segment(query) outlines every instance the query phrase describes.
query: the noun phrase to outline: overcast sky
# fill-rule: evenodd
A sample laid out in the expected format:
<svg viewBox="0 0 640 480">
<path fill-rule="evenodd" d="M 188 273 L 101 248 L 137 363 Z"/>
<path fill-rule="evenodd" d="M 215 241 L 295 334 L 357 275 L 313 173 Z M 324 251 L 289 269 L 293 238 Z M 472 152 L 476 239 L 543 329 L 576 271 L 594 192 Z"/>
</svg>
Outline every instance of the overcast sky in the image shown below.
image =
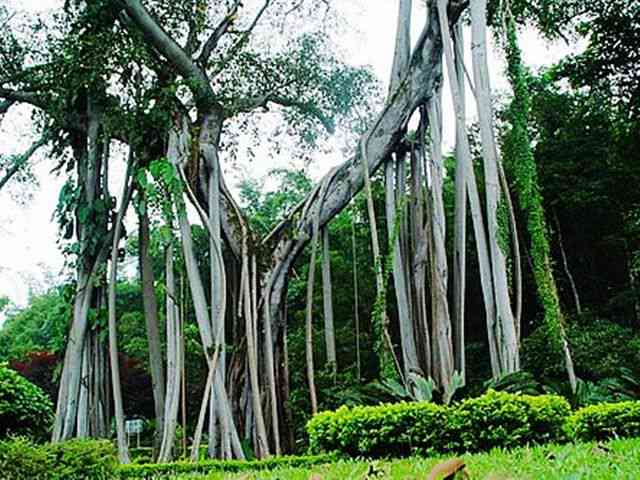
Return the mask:
<svg viewBox="0 0 640 480">
<path fill-rule="evenodd" d="M 14 186 L 7 186 L 0 194 L 0 296 L 9 296 L 15 305 L 25 305 L 30 291 L 41 291 L 49 287 L 61 273 L 64 261 L 56 244 L 56 226 L 52 218 L 62 180 L 49 172 L 51 163 L 38 156 L 35 171 L 39 186 L 29 189 L 29 198 L 21 202 L 15 199 L 25 196 Z M 344 38 L 340 43 L 344 49 L 347 61 L 356 65 L 370 65 L 383 82 L 387 82 L 390 72 L 395 32 L 395 20 L 397 13 L 397 0 L 340 0 L 339 5 L 351 28 L 346 28 Z M 0 154 L 22 152 L 33 141 L 29 109 L 20 107 L 12 109 L 5 117 L 0 130 Z M 553 63 L 572 50 L 564 44 L 548 45 L 531 30 L 522 32 L 521 41 L 525 62 L 534 69 Z M 9 0 L 10 7 L 28 13 L 56 8 L 62 4 L 62 0 Z M 504 90 L 508 86 L 503 75 L 504 65 L 499 55 L 494 52 L 490 57 L 493 77 L 493 87 L 497 90 Z M 277 166 L 272 162 L 267 166 L 255 162 L 250 166 L 254 175 L 263 175 L 267 169 Z M 445 143 L 450 146 L 453 135 L 452 118 L 445 118 Z M 341 161 L 339 157 L 333 156 L 318 162 L 327 170 L 334 163 Z M 323 173 L 320 168 L 312 168 L 312 174 L 317 177 Z M 445 113 L 451 99 L 445 94 Z M 281 158 L 282 165 L 291 164 L 291 159 Z M 421 26 L 416 23 L 413 28 L 417 32 Z"/>
</svg>

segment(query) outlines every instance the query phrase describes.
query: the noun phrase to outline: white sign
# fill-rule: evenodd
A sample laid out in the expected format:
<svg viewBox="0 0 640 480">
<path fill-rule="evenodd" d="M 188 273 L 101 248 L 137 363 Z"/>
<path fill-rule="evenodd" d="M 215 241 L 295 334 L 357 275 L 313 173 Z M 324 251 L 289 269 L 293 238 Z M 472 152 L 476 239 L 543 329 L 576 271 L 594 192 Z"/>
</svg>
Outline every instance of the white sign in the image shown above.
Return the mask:
<svg viewBox="0 0 640 480">
<path fill-rule="evenodd" d="M 139 419 L 135 419 L 137 420 L 126 420 L 125 425 L 126 433 L 131 434 L 138 434 L 142 433 L 144 425 L 144 424 L 143 420 Z"/>
</svg>

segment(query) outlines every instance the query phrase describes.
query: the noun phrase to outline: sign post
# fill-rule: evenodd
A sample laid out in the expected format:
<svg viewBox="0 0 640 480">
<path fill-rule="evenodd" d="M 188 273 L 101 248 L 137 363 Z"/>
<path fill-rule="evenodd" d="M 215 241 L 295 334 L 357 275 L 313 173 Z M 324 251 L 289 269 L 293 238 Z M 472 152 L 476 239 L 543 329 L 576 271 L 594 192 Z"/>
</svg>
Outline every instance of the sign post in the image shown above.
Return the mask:
<svg viewBox="0 0 640 480">
<path fill-rule="evenodd" d="M 127 420 L 125 423 L 125 428 L 127 435 L 128 443 L 130 446 L 130 436 L 135 433 L 137 437 L 137 448 L 140 448 L 140 435 L 143 431 L 144 423 L 142 419 L 135 419 L 133 420 Z"/>
</svg>

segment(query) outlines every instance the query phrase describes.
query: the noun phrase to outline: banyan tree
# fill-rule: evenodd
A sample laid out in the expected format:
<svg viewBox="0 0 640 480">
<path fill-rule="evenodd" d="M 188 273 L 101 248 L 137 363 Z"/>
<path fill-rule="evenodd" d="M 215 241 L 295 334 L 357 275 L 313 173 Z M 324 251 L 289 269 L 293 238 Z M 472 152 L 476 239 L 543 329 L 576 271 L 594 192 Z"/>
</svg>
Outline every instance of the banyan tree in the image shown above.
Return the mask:
<svg viewBox="0 0 640 480">
<path fill-rule="evenodd" d="M 3 112 L 21 102 L 35 107 L 44 139 L 51 144 L 69 178 L 62 191 L 58 217 L 73 245 L 76 274 L 74 307 L 61 377 L 53 440 L 106 435 L 113 407 L 121 461 L 128 461 L 119 373 L 115 289 L 118 259 L 127 212 L 134 211 L 138 220 L 139 260 L 155 407 L 159 461 L 174 457 L 183 357 L 181 301 L 191 301 L 208 372 L 191 451 L 196 459 L 203 433 L 207 433 L 209 455 L 224 458 L 244 458 L 242 440 L 249 440 L 259 458 L 291 451 L 287 354 L 287 290 L 294 265 L 308 247 L 311 254 L 307 308 L 307 372 L 312 409 L 316 410 L 311 324 L 317 314 L 312 305 L 316 258 L 322 256 L 323 312 L 329 364 L 338 364 L 333 330 L 328 225 L 362 190 L 366 196 L 377 291 L 373 320 L 374 345 L 381 377 L 392 377 L 411 390 L 417 378 L 431 378 L 447 399 L 465 379 L 466 284 L 474 280 L 480 287 L 493 378 L 520 370 L 519 356 L 522 285 L 514 185 L 540 195 L 535 174 L 512 181 L 505 176 L 493 109 L 487 43 L 488 1 L 399 0 L 396 39 L 388 94 L 351 147 L 351 156 L 325 174 L 303 200 L 265 236 L 253 231 L 229 184 L 221 161 L 238 152 L 243 132 L 261 128 L 260 116 L 274 115 L 300 135 L 326 136 L 349 125 L 369 93 L 371 76 L 336 59 L 325 21 L 336 7 L 326 0 L 202 1 L 103 0 L 67 2 L 43 53 L 16 35 L 4 34 L 0 90 Z M 549 326 L 565 355 L 569 376 L 574 377 L 550 262 L 542 207 L 517 191 L 532 237 L 536 278 Z M 516 98 L 524 94 L 515 26 L 507 1 L 490 5 L 498 39 L 506 51 Z M 447 170 L 443 148 L 443 109 L 452 109 L 455 120 L 455 168 Z M 151 228 L 163 229 L 164 279 L 155 279 L 149 252 Z M 372 185 L 378 172 L 384 175 L 386 238 L 379 236 Z M 196 254 L 191 224 L 203 225 L 208 237 L 207 273 Z M 468 136 L 467 111 L 477 111 L 482 176 Z M 523 162 L 531 162 L 525 125 L 514 122 L 512 134 Z M 454 215 L 446 216 L 442 185 L 449 174 L 455 177 Z M 121 194 L 109 192 L 110 164 L 126 164 Z M 467 277 L 467 245 L 474 245 L 480 277 Z M 177 287 L 177 262 L 186 270 L 188 295 Z M 471 35 L 471 65 L 465 65 L 465 33 Z M 389 316 L 386 295 L 394 295 L 398 316 Z M 90 313 L 107 308 L 107 322 L 96 322 Z M 156 281 L 163 280 L 165 300 L 157 299 Z M 447 218 L 453 218 L 453 240 L 447 241 Z M 164 318 L 166 345 L 161 345 L 159 319 Z M 443 103 L 443 90 L 449 90 L 452 104 Z M 269 149 L 269 142 L 258 134 L 258 143 Z M 309 27 L 299 34 L 290 33 L 303 24 Z M 420 27 L 418 36 L 411 38 L 412 27 Z"/>
</svg>

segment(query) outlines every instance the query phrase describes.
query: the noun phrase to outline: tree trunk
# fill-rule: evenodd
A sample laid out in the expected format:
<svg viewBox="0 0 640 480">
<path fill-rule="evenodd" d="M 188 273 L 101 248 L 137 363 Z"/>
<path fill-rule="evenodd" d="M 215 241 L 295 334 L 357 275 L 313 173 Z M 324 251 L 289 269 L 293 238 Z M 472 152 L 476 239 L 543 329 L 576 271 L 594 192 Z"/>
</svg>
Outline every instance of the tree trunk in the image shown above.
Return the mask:
<svg viewBox="0 0 640 480">
<path fill-rule="evenodd" d="M 479 119 L 485 179 L 487 222 L 496 306 L 498 335 L 501 364 L 501 374 L 512 373 L 520 369 L 519 352 L 514 316 L 511 307 L 506 265 L 506 247 L 501 244 L 501 232 L 503 243 L 508 242 L 508 233 L 499 231 L 498 217 L 501 200 L 501 190 L 498 172 L 498 156 L 493 127 L 493 113 L 491 105 L 491 92 L 487 57 L 486 34 L 486 12 L 487 4 L 486 0 L 478 0 L 470 4 L 471 16 L 473 52 L 472 53 L 475 90 Z M 505 217 L 503 224 L 508 223 Z"/>
<path fill-rule="evenodd" d="M 180 395 L 180 377 L 181 373 L 180 362 L 181 357 L 180 352 L 182 342 L 180 338 L 181 330 L 179 324 L 179 315 L 176 301 L 177 297 L 174 268 L 174 250 L 171 243 L 166 250 L 165 256 L 166 286 L 166 314 L 167 360 L 167 383 L 165 400 L 164 427 L 162 440 L 158 458 L 158 462 L 168 462 L 173 458 L 173 454 L 178 416 L 178 411 Z"/>
<path fill-rule="evenodd" d="M 566 252 L 564 246 L 562 233 L 560 223 L 556 212 L 554 208 L 553 213 L 558 236 L 558 242 L 565 272 L 570 283 L 577 314 L 581 315 L 582 311 L 580 298 L 574 278 L 569 267 Z M 633 274 L 630 274 L 631 284 L 633 287 L 634 281 Z"/>
<path fill-rule="evenodd" d="M 386 197 L 386 208 L 388 239 L 392 257 L 393 276 L 397 303 L 404 370 L 404 377 L 408 379 L 410 373 L 420 372 L 416 350 L 414 329 L 409 307 L 410 296 L 406 280 L 405 264 L 400 235 L 400 225 L 401 219 L 396 217 L 400 207 L 396 202 L 396 190 L 405 186 L 396 184 L 396 169 L 393 161 L 390 157 L 386 164 L 386 183 L 385 187 Z"/>
<path fill-rule="evenodd" d="M 353 208 L 352 217 L 352 221 L 351 225 L 352 229 L 352 257 L 353 255 L 352 263 L 354 290 L 354 316 L 356 345 L 356 367 L 357 381 L 360 382 L 362 378 L 361 363 L 360 340 L 360 329 L 359 306 L 358 268 L 356 242 L 356 231 L 355 227 L 356 217 L 355 218 L 356 212 Z"/>
<path fill-rule="evenodd" d="M 337 372 L 336 343 L 335 338 L 333 310 L 331 268 L 329 231 L 328 226 L 322 229 L 322 271 L 323 293 L 323 308 L 325 332 L 325 343 L 326 347 L 327 363 L 335 379 Z"/>
<path fill-rule="evenodd" d="M 489 347 L 493 377 L 498 378 L 501 374 L 501 368 L 496 327 L 496 308 L 490 259 L 480 201 L 475 174 L 473 167 L 469 142 L 467 137 L 464 100 L 460 90 L 461 83 L 458 79 L 453 56 L 452 42 L 447 13 L 447 0 L 438 0 L 438 13 L 448 74 L 451 79 L 449 83 L 453 100 L 456 123 L 456 131 L 458 162 L 463 162 L 465 173 L 467 190 L 478 256 L 481 283 L 486 316 Z"/>
<path fill-rule="evenodd" d="M 427 306 L 427 268 L 429 248 L 428 243 L 428 226 L 430 222 L 425 222 L 426 190 L 425 164 L 422 146 L 418 144 L 411 150 L 411 175 L 412 179 L 411 186 L 413 201 L 411 212 L 412 226 L 411 237 L 413 241 L 413 259 L 411 268 L 414 296 L 413 317 L 422 374 L 425 378 L 430 376 L 432 367 L 431 356 L 431 342 L 429 330 L 429 316 Z M 421 123 L 418 134 L 424 138 L 424 129 Z"/>
<path fill-rule="evenodd" d="M 456 138 L 455 201 L 453 270 L 453 338 L 455 361 L 455 368 L 466 382 L 465 327 L 466 281 L 466 258 L 467 198 L 466 161 L 462 159 L 465 151 L 463 144 L 464 138 L 459 137 L 462 133 L 460 129 L 456 129 Z M 460 98 L 460 108 L 462 118 L 466 118 L 465 100 L 464 63 L 463 51 L 464 41 L 462 24 L 457 23 L 454 30 L 455 36 L 455 62 L 456 78 L 449 81 L 457 81 Z"/>
<path fill-rule="evenodd" d="M 429 122 L 431 154 L 429 163 L 430 167 L 431 179 L 429 210 L 431 241 L 431 259 L 429 263 L 431 268 L 432 307 L 433 369 L 435 379 L 443 389 L 445 396 L 449 397 L 451 393 L 451 382 L 454 371 L 454 360 L 451 333 L 451 323 L 448 305 L 448 271 L 446 251 L 446 219 L 444 210 L 443 193 L 444 163 L 441 147 L 442 143 L 442 116 L 440 96 L 436 95 L 426 106 Z"/>
<path fill-rule="evenodd" d="M 51 441 L 57 442 L 69 439 L 76 433 L 78 424 L 78 414 L 82 417 L 89 415 L 88 411 L 78 411 L 82 371 L 84 345 L 86 341 L 88 328 L 88 316 L 92 303 L 94 288 L 94 276 L 107 257 L 109 243 L 106 226 L 108 212 L 102 217 L 96 218 L 95 213 L 86 218 L 83 212 L 92 211 L 96 201 L 107 191 L 106 186 L 100 187 L 101 158 L 99 137 L 100 127 L 100 112 L 95 101 L 88 95 L 84 95 L 87 105 L 85 110 L 80 109 L 81 115 L 87 118 L 87 133 L 70 135 L 78 172 L 78 185 L 81 195 L 75 214 L 77 240 L 80 246 L 78 258 L 76 295 L 74 305 L 72 325 L 69 333 L 60 382 L 56 412 Z M 83 409 L 89 406 L 83 399 Z M 83 435 L 87 429 L 82 425 Z M 103 241 L 95 242 L 97 237 Z"/>
<path fill-rule="evenodd" d="M 160 335 L 158 324 L 158 309 L 155 288 L 155 282 L 151 256 L 149 252 L 150 242 L 149 217 L 146 204 L 144 199 L 139 209 L 139 265 L 143 296 L 143 303 L 149 352 L 149 361 L 156 419 L 156 441 L 159 446 L 164 427 L 165 383 L 164 370 L 162 362 L 162 355 Z"/>
<path fill-rule="evenodd" d="M 316 394 L 313 352 L 313 295 L 315 279 L 315 271 L 319 231 L 319 216 L 326 193 L 328 182 L 328 177 L 323 182 L 319 193 L 320 201 L 315 214 L 311 244 L 311 252 L 309 264 L 309 269 L 307 285 L 305 335 L 305 349 L 307 370 L 307 374 L 312 414 L 316 414 L 318 410 L 317 394 Z"/>
<path fill-rule="evenodd" d="M 133 167 L 133 155 L 131 152 L 125 177 L 120 208 L 117 213 L 111 250 L 111 260 L 108 287 L 108 325 L 112 386 L 114 404 L 118 451 L 119 461 L 124 464 L 130 462 L 124 422 L 124 409 L 122 397 L 118 351 L 117 326 L 116 297 L 118 250 L 122 227 L 122 222 L 131 197 L 133 183 L 131 179 Z"/>
</svg>

